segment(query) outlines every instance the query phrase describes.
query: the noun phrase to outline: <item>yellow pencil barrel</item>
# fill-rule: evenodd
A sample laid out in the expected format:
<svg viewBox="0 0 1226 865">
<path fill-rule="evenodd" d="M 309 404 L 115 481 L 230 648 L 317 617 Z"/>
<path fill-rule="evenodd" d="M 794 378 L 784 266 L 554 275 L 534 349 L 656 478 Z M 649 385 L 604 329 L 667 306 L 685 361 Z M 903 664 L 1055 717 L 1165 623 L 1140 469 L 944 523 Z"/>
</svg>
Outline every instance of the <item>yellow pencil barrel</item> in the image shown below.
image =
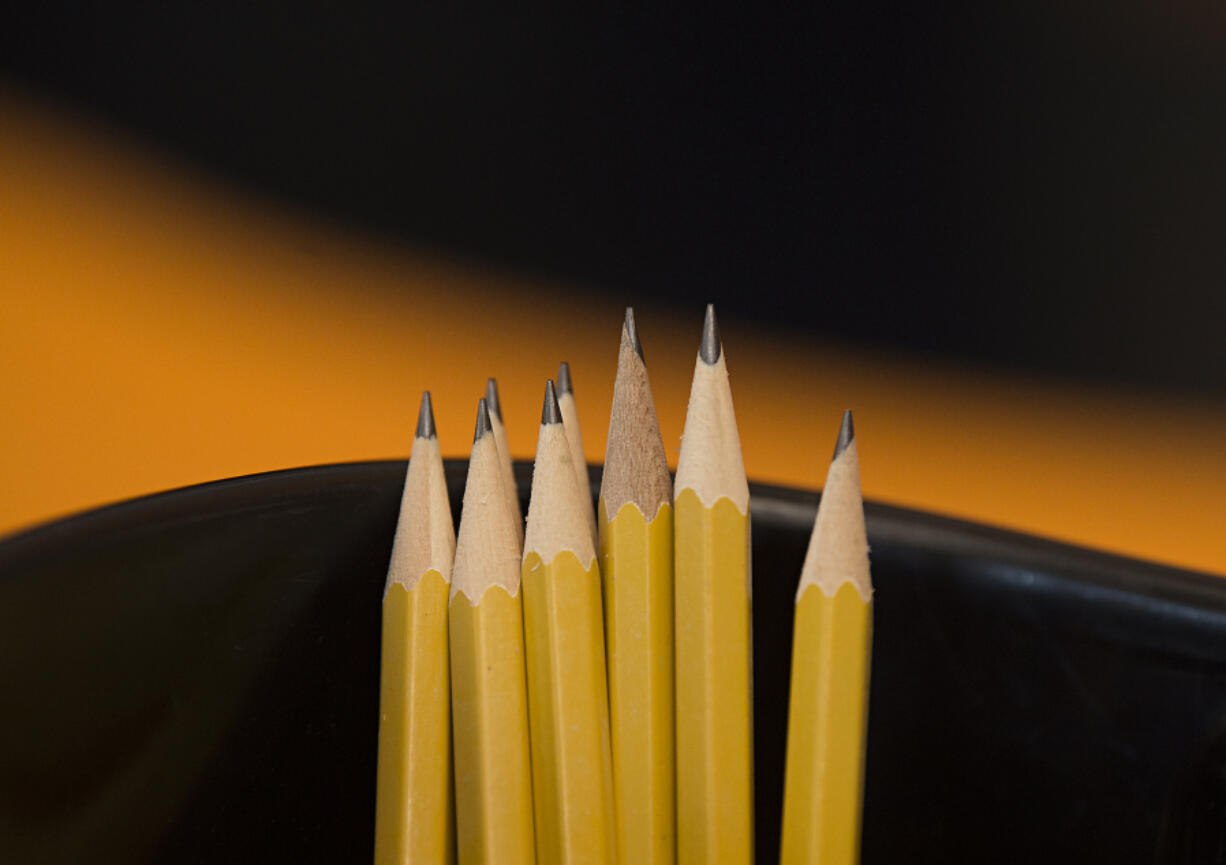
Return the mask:
<svg viewBox="0 0 1226 865">
<path fill-rule="evenodd" d="M 524 557 L 522 578 L 536 821 L 539 865 L 612 865 L 616 860 L 600 575 L 595 558 L 587 568 L 572 551 L 562 550 L 547 564 L 534 550 Z"/>
<path fill-rule="evenodd" d="M 795 612 L 781 854 L 781 865 L 854 865 L 859 861 L 865 744 L 873 605 L 852 582 L 845 582 L 830 596 L 818 585 L 807 586 L 796 605 Z"/>
<path fill-rule="evenodd" d="M 446 863 L 454 862 L 454 823 L 452 781 L 447 609 L 450 586 L 437 570 L 428 570 L 411 590 L 399 582 L 389 583 L 383 603 L 382 653 L 376 810 L 375 865 L 402 865 L 421 862 Z"/>
<path fill-rule="evenodd" d="M 749 517 L 724 496 L 707 508 L 693 489 L 681 489 L 675 500 L 675 630 L 677 810 L 678 862 L 682 865 L 746 865 L 753 861 L 754 834 L 753 829 L 751 634 L 749 570 Z"/>
<path fill-rule="evenodd" d="M 671 506 L 664 503 L 649 521 L 635 503 L 624 504 L 610 520 L 601 501 L 599 514 L 601 559 L 603 576 L 605 622 L 618 851 L 622 865 L 671 865 L 675 859 L 675 794 L 673 648 L 673 515 Z"/>
<path fill-rule="evenodd" d="M 520 594 L 511 595 L 499 585 L 489 586 L 475 605 L 461 593 L 454 594 L 450 606 L 450 637 L 458 862 L 462 865 L 529 865 L 536 862 L 523 645 L 523 620 Z"/>
</svg>

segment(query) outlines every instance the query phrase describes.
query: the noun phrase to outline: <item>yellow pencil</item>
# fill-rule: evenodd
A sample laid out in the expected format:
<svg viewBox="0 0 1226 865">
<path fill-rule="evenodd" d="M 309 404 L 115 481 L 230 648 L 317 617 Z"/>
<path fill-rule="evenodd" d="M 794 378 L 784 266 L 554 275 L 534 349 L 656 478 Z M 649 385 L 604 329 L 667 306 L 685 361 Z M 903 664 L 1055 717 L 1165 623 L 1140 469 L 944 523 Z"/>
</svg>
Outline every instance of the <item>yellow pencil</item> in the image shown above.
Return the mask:
<svg viewBox="0 0 1226 865">
<path fill-rule="evenodd" d="M 583 505 L 552 380 L 547 385 L 532 486 L 522 571 L 538 858 L 540 865 L 612 865 L 616 861 L 600 577 L 592 541 L 582 514 Z"/>
<path fill-rule="evenodd" d="M 503 490 L 513 517 L 516 534 L 517 543 L 522 545 L 524 526 L 523 515 L 519 499 L 518 488 L 514 474 L 512 458 L 502 417 L 499 394 L 496 379 L 491 377 L 487 379 L 485 400 L 499 457 Z"/>
<path fill-rule="evenodd" d="M 447 863 L 454 861 L 454 829 L 448 653 L 448 593 L 455 547 L 455 536 L 429 392 L 423 394 L 412 452 L 408 466 L 383 601 L 382 652 L 376 810 L 375 865 L 403 865 L 416 862 Z"/>
<path fill-rule="evenodd" d="M 631 309 L 627 309 L 621 340 L 599 505 L 600 552 L 604 589 L 605 621 L 618 852 L 623 865 L 671 865 L 675 859 L 673 632 L 673 533 L 672 486 L 650 385 Z"/>
<path fill-rule="evenodd" d="M 749 496 L 722 347 L 712 307 L 708 307 L 689 400 L 675 484 L 675 657 L 678 862 L 682 865 L 746 865 L 754 860 L 753 810 L 751 586 Z"/>
<path fill-rule="evenodd" d="M 531 865 L 535 860 L 532 788 L 523 643 L 523 625 L 517 533 L 502 485 L 502 475 L 485 399 L 479 401 L 477 425 L 470 461 L 455 558 L 450 603 L 450 642 L 458 860 L 461 865 Z"/>
<path fill-rule="evenodd" d="M 846 412 L 821 499 L 796 595 L 781 852 L 782 865 L 855 865 L 859 859 L 872 619 L 872 589 L 855 438 L 851 412 Z"/>
<path fill-rule="evenodd" d="M 595 512 L 592 502 L 591 485 L 578 417 L 577 407 L 569 364 L 563 360 L 559 367 L 557 383 L 557 395 L 562 418 L 572 458 L 573 468 L 582 492 L 583 510 L 593 543 L 596 543 L 597 532 Z"/>
</svg>

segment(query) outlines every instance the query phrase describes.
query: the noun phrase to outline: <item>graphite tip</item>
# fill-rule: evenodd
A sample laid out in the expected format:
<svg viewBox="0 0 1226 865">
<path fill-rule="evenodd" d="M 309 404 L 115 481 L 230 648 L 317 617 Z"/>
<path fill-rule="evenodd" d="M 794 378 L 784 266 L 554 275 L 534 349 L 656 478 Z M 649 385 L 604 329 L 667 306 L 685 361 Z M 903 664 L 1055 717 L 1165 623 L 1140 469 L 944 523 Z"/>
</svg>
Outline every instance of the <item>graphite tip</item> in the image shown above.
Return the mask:
<svg viewBox="0 0 1226 865">
<path fill-rule="evenodd" d="M 488 410 L 492 416 L 501 420 L 500 402 L 497 383 L 495 377 L 489 377 L 487 381 L 485 393 L 485 399 Z"/>
<path fill-rule="evenodd" d="M 428 439 L 437 437 L 434 415 L 432 409 L 432 404 L 430 390 L 425 390 L 422 395 L 416 430 L 416 437 Z"/>
<path fill-rule="evenodd" d="M 560 363 L 557 379 L 557 391 L 562 394 L 572 394 L 574 393 L 569 364 L 568 362 L 564 361 Z"/>
<path fill-rule="evenodd" d="M 713 304 L 707 304 L 703 327 L 702 339 L 699 352 L 701 358 L 707 365 L 713 365 L 719 360 L 722 350 L 722 345 L 716 320 Z"/>
<path fill-rule="evenodd" d="M 853 418 L 851 410 L 845 410 L 842 421 L 832 460 L 837 459 L 854 440 L 855 436 Z"/>
<path fill-rule="evenodd" d="M 492 433 L 492 428 L 488 411 L 486 399 L 481 398 L 478 403 L 476 424 L 473 441 L 475 443 L 481 439 L 485 434 Z"/>
<path fill-rule="evenodd" d="M 637 330 L 633 307 L 626 307 L 624 328 L 633 348 L 641 360 L 645 362 L 643 351 Z"/>
<path fill-rule="evenodd" d="M 542 425 L 554 424 L 558 424 L 562 423 L 562 417 L 553 380 L 547 380 L 541 421 Z"/>
</svg>

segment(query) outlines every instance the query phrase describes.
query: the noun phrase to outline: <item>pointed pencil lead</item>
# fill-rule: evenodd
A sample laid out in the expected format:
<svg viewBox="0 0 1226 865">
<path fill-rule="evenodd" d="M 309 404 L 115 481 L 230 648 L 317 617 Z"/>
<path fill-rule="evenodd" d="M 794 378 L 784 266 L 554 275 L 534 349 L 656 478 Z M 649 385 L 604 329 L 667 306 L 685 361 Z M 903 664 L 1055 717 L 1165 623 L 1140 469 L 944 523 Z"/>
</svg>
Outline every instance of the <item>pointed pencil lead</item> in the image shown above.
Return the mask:
<svg viewBox="0 0 1226 865">
<path fill-rule="evenodd" d="M 568 362 L 564 361 L 560 363 L 557 379 L 557 392 L 560 394 L 572 394 L 574 393 L 569 364 Z"/>
<path fill-rule="evenodd" d="M 562 417 L 553 380 L 547 380 L 541 421 L 542 425 L 562 423 Z"/>
<path fill-rule="evenodd" d="M 489 377 L 487 381 L 485 393 L 485 399 L 489 413 L 495 418 L 502 419 L 497 381 L 494 377 Z"/>
<path fill-rule="evenodd" d="M 422 395 L 416 429 L 416 438 L 436 438 L 437 435 L 430 391 L 426 389 Z"/>
<path fill-rule="evenodd" d="M 492 427 L 488 411 L 486 399 L 482 398 L 478 402 L 478 406 L 476 424 L 473 441 L 475 443 L 481 439 L 486 433 L 492 433 Z"/>
<path fill-rule="evenodd" d="M 833 456 L 832 461 L 838 458 L 854 440 L 855 436 L 852 412 L 850 409 L 844 412 L 841 426 Z"/>
<path fill-rule="evenodd" d="M 641 361 L 645 361 L 642 348 L 637 329 L 633 307 L 626 307 L 625 322 L 624 326 L 633 348 L 638 355 Z"/>
<path fill-rule="evenodd" d="M 722 345 L 716 320 L 713 304 L 708 304 L 706 309 L 699 355 L 707 365 L 713 365 L 719 360 L 722 350 Z"/>
</svg>

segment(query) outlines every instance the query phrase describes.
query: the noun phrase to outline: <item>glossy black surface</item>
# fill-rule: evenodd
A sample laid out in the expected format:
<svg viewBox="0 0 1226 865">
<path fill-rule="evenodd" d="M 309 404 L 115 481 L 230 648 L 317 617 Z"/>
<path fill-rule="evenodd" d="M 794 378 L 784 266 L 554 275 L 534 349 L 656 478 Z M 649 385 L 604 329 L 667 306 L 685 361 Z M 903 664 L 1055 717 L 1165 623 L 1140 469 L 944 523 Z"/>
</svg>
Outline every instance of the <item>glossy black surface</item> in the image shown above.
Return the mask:
<svg viewBox="0 0 1226 865">
<path fill-rule="evenodd" d="M 405 463 L 381 462 L 322 467 L 243 478 L 140 499 L 39 528 L 0 544 L 0 862 L 370 862 L 372 845 L 380 599 Z M 898 509 L 870 505 L 869 522 L 877 596 L 864 849 L 864 863 L 1221 862 L 1226 818 L 1226 582 Z M 759 863 L 776 857 L 793 592 L 817 498 L 811 493 L 754 487 L 755 700 Z M 453 504 L 458 510 L 464 463 L 448 464 Z"/>
</svg>

